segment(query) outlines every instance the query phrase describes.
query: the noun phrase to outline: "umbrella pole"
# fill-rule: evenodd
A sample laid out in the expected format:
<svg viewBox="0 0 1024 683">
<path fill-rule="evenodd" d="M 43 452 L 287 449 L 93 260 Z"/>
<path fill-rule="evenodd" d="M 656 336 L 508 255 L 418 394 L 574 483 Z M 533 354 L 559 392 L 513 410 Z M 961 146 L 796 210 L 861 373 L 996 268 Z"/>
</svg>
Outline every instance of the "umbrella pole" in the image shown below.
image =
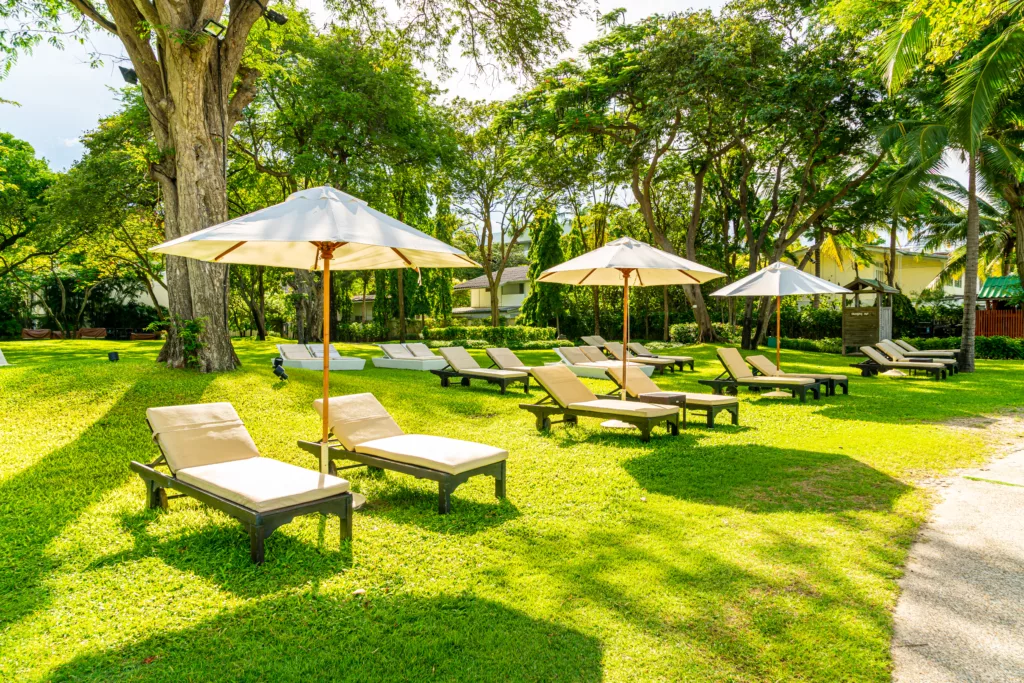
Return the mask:
<svg viewBox="0 0 1024 683">
<path fill-rule="evenodd" d="M 624 280 L 623 297 L 624 316 L 622 359 L 622 383 L 620 399 L 624 401 L 627 400 L 627 366 L 629 327 L 629 269 L 622 270 Z"/>
<path fill-rule="evenodd" d="M 776 367 L 781 369 L 780 362 L 781 336 L 780 332 L 781 326 L 781 294 L 777 298 L 776 325 Z"/>
<path fill-rule="evenodd" d="M 322 381 L 323 397 L 322 426 L 322 434 L 320 458 L 320 473 L 327 473 L 328 467 L 329 404 L 330 326 L 330 262 L 332 253 L 325 250 L 323 254 L 323 377 Z"/>
</svg>

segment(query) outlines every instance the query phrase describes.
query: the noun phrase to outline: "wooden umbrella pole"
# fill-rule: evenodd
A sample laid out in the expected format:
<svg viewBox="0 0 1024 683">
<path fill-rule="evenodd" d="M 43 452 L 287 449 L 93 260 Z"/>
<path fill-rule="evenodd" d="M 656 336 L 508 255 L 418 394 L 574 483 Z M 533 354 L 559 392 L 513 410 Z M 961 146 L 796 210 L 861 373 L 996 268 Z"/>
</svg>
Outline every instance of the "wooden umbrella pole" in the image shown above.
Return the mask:
<svg viewBox="0 0 1024 683">
<path fill-rule="evenodd" d="M 620 396 L 623 401 L 627 400 L 627 364 L 629 328 L 629 269 L 622 269 L 624 281 L 623 298 L 624 316 L 623 314 L 624 325 L 622 337 L 622 383 Z"/>
<path fill-rule="evenodd" d="M 781 338 L 780 330 L 781 328 L 781 295 L 777 295 L 776 329 L 776 367 L 781 369 L 780 362 Z"/>
<path fill-rule="evenodd" d="M 323 270 L 323 377 L 322 382 L 323 396 L 322 431 L 320 462 L 320 473 L 327 473 L 328 469 L 329 404 L 330 332 L 330 261 L 334 251 L 325 246 L 322 250 Z"/>
</svg>

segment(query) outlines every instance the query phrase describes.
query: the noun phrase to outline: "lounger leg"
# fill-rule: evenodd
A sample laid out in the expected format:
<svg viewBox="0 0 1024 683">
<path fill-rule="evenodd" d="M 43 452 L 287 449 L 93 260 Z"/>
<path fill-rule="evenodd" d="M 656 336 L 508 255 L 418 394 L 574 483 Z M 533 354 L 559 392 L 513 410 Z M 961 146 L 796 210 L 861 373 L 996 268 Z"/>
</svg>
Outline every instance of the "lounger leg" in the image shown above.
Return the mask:
<svg viewBox="0 0 1024 683">
<path fill-rule="evenodd" d="M 691 360 L 690 362 L 689 360 L 689 364 L 691 371 L 694 371 L 695 369 L 694 365 L 694 361 Z"/>
<path fill-rule="evenodd" d="M 350 494 L 344 504 L 343 514 L 340 520 L 340 543 L 352 537 L 352 527 L 353 519 L 352 498 Z"/>
<path fill-rule="evenodd" d="M 449 387 L 450 383 L 449 378 L 445 376 L 441 375 L 441 388 L 445 388 Z"/>
<path fill-rule="evenodd" d="M 715 418 L 716 412 L 712 407 L 708 407 L 706 414 L 707 425 L 709 428 L 713 428 L 715 423 Z"/>
<path fill-rule="evenodd" d="M 465 387 L 467 387 L 471 386 L 469 377 L 463 377 L 461 381 L 461 385 Z"/>
<path fill-rule="evenodd" d="M 502 381 L 500 383 L 499 381 L 500 390 L 500 394 L 502 395 L 506 395 L 507 383 L 503 381 Z"/>
<path fill-rule="evenodd" d="M 667 427 L 670 434 L 674 436 L 679 436 L 679 426 L 678 415 L 675 419 L 667 421 Z"/>
<path fill-rule="evenodd" d="M 524 381 L 524 393 L 530 394 L 529 380 L 529 376 L 527 376 Z"/>
<path fill-rule="evenodd" d="M 797 390 L 794 390 L 794 397 L 798 391 L 799 394 L 800 402 L 802 403 L 806 402 L 806 388 L 802 387 Z"/>
<path fill-rule="evenodd" d="M 506 498 L 506 461 L 499 462 L 498 474 L 495 477 L 495 494 L 496 498 Z"/>
<path fill-rule="evenodd" d="M 166 494 L 162 488 L 157 486 L 155 481 L 151 479 L 144 479 L 147 491 L 147 509 L 166 508 Z"/>
<path fill-rule="evenodd" d="M 251 553 L 251 559 L 254 564 L 261 564 L 264 562 L 264 542 L 265 540 L 264 529 L 262 525 L 248 525 L 250 539 Z"/>
<path fill-rule="evenodd" d="M 448 514 L 450 511 L 451 503 L 450 499 L 451 491 L 446 481 L 439 481 L 439 489 L 438 510 L 440 515 Z"/>
<path fill-rule="evenodd" d="M 651 437 L 651 429 L 649 424 L 647 424 L 641 427 L 640 426 L 641 432 L 641 442 L 649 442 Z"/>
</svg>

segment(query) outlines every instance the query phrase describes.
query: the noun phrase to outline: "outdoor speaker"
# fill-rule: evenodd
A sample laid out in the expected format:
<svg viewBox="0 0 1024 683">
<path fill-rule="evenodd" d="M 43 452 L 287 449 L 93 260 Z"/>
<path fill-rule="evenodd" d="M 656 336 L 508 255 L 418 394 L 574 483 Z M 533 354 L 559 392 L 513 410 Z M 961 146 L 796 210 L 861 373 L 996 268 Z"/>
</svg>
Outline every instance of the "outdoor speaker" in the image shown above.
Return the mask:
<svg viewBox="0 0 1024 683">
<path fill-rule="evenodd" d="M 119 360 L 119 356 L 118 352 L 109 352 L 108 355 L 108 360 L 112 362 L 115 362 Z"/>
<path fill-rule="evenodd" d="M 285 371 L 283 367 L 283 358 L 280 357 L 273 359 L 273 374 L 283 381 L 288 379 L 288 376 Z"/>
</svg>

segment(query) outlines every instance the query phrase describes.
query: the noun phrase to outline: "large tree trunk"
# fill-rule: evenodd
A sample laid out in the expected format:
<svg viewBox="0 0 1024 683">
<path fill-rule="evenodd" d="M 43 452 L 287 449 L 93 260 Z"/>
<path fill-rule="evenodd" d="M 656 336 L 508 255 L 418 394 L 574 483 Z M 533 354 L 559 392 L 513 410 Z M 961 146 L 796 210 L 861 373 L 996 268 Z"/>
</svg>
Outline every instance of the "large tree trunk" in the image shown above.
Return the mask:
<svg viewBox="0 0 1024 683">
<path fill-rule="evenodd" d="M 975 347 L 976 313 L 980 225 L 977 192 L 977 152 L 972 152 L 969 157 L 969 192 L 964 280 L 964 305 L 961 350 L 960 357 L 961 361 L 960 370 L 964 372 L 973 372 L 975 368 Z"/>
</svg>

